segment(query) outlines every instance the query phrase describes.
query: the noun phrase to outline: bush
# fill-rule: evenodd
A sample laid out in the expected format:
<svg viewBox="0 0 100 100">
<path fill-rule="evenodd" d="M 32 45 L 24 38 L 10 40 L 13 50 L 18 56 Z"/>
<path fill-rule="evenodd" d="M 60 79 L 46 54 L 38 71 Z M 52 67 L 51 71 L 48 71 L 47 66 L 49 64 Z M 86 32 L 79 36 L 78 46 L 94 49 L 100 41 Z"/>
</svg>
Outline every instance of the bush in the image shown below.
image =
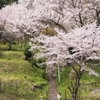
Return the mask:
<svg viewBox="0 0 100 100">
<path fill-rule="evenodd" d="M 27 46 L 24 51 L 24 55 L 27 57 L 25 59 L 27 60 L 32 57 L 32 54 L 30 50 L 29 52 L 30 46 Z"/>
<path fill-rule="evenodd" d="M 48 80 L 48 73 L 47 75 L 46 70 L 44 70 L 42 74 L 42 77 L 47 80 Z"/>
</svg>

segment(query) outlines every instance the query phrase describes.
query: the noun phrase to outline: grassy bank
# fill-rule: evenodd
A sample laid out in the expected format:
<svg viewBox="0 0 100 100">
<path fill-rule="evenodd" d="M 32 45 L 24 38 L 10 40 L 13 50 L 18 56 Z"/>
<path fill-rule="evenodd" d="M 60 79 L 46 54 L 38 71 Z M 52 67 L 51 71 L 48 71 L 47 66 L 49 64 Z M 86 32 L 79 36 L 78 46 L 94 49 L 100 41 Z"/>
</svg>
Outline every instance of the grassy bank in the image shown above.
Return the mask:
<svg viewBox="0 0 100 100">
<path fill-rule="evenodd" d="M 75 82 L 75 73 L 72 73 L 72 70 L 74 70 L 70 67 L 66 68 L 68 69 L 62 70 L 59 72 L 61 73 L 60 76 L 61 81 L 59 83 L 58 79 L 58 75 L 57 77 L 57 81 L 56 79 L 57 83 L 57 87 L 59 93 L 60 91 L 64 100 L 65 98 L 65 92 L 66 94 L 66 98 L 67 100 L 71 100 L 71 94 L 68 88 L 69 87 L 71 87 L 71 82 Z M 79 88 L 78 96 L 78 100 L 100 100 L 100 90 L 97 89 L 100 89 L 100 83 L 96 83 L 98 84 L 85 85 L 81 85 Z M 93 76 L 95 75 L 90 75 L 89 77 L 88 72 L 84 72 L 83 76 L 81 78 L 80 83 L 82 84 L 86 84 L 94 82 L 100 81 L 100 75 L 99 77 Z M 100 74 L 100 66 L 96 68 L 94 68 L 94 70 Z M 56 69 L 56 74 L 57 76 L 58 72 Z M 71 72 L 72 74 L 74 75 L 70 76 Z"/>
<path fill-rule="evenodd" d="M 46 98 L 46 91 L 48 91 L 48 79 L 43 77 L 43 75 L 45 72 L 45 70 L 38 67 L 38 68 L 35 66 L 32 67 L 30 62 L 25 60 L 25 57 L 23 53 L 23 50 L 19 48 L 19 47 L 18 43 L 17 45 L 13 45 L 11 51 L 7 51 L 8 47 L 7 45 L 2 45 L 1 48 L 2 52 L 2 56 L 0 58 L 0 70 L 1 88 L 2 90 L 0 94 L 1 94 L 0 96 L 0 100 L 36 100 L 34 99 L 39 100 L 40 96 L 43 95 L 43 98 Z M 34 90 L 33 88 L 35 84 L 36 87 L 34 93 L 32 90 Z"/>
</svg>

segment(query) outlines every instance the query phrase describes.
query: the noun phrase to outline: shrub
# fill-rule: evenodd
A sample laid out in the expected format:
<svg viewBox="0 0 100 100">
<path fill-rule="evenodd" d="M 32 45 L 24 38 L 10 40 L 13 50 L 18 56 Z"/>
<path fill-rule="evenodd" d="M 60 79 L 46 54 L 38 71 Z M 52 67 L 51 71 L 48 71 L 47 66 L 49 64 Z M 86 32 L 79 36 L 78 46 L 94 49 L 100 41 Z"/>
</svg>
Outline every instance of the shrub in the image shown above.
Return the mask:
<svg viewBox="0 0 100 100">
<path fill-rule="evenodd" d="M 27 46 L 24 51 L 24 55 L 27 57 L 25 59 L 27 60 L 32 57 L 32 54 L 30 50 L 29 52 L 30 46 Z"/>
</svg>

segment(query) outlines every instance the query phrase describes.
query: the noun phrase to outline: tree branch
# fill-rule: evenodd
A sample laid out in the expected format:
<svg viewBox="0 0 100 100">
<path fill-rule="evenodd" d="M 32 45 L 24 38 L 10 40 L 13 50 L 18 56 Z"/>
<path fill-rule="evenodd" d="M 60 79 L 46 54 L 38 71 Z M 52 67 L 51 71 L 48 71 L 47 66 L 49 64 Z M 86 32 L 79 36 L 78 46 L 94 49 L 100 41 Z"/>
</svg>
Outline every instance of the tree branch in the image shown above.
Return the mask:
<svg viewBox="0 0 100 100">
<path fill-rule="evenodd" d="M 79 78 L 79 76 L 78 71 L 75 69 L 73 65 L 72 66 L 72 67 L 76 73 Z"/>
<path fill-rule="evenodd" d="M 70 90 L 71 94 L 73 94 L 73 93 L 70 87 L 67 88 Z"/>
<path fill-rule="evenodd" d="M 67 33 L 67 31 L 64 26 L 59 23 L 55 22 L 54 20 L 48 19 L 46 20 L 40 20 L 38 21 L 44 24 L 56 25 L 57 26 L 61 29 Z"/>
<path fill-rule="evenodd" d="M 73 90 L 73 94 L 74 92 L 74 87 L 72 82 L 71 83 L 72 88 Z"/>
<path fill-rule="evenodd" d="M 83 27 L 84 24 L 82 20 L 81 13 L 79 11 L 79 15 L 80 23 Z"/>
<path fill-rule="evenodd" d="M 86 84 L 79 84 L 82 85 L 89 85 L 93 84 L 100 83 L 100 81 L 96 82 L 94 82 Z"/>
</svg>

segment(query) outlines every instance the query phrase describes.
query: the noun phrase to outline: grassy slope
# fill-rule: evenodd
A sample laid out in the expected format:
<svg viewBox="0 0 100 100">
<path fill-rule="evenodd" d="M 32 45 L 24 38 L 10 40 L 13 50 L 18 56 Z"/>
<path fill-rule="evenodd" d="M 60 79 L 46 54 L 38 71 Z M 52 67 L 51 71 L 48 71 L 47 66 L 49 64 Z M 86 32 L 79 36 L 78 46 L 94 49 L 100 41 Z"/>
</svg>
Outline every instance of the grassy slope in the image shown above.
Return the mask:
<svg viewBox="0 0 100 100">
<path fill-rule="evenodd" d="M 47 89 L 48 91 L 48 80 L 44 79 L 42 76 L 42 75 L 44 71 L 43 69 L 37 68 L 34 66 L 34 68 L 32 68 L 30 62 L 26 61 L 25 61 L 23 57 L 24 57 L 23 51 L 19 48 L 19 51 L 18 49 L 18 45 L 13 46 L 14 50 L 13 48 L 12 51 L 5 51 L 8 49 L 7 45 L 3 45 L 2 47 L 1 45 L 3 52 L 2 50 L 2 55 L 3 55 L 1 59 L 0 57 L 0 76 L 2 84 L 2 89 L 6 90 L 5 91 L 0 97 L 0 100 L 28 100 L 30 96 L 31 98 L 31 100 L 34 100 L 32 96 L 30 95 L 32 95 L 32 91 L 31 90 L 27 90 L 27 89 L 32 88 L 33 85 L 42 85 L 43 89 L 44 87 L 43 91 L 44 93 Z M 37 93 L 38 93 L 37 98 L 38 99 L 40 97 L 41 91 L 42 90 L 36 89 Z M 10 58 L 11 60 L 8 59 Z M 17 85 L 17 90 L 16 88 Z M 18 94 L 17 92 L 18 90 Z M 24 93 L 24 97 L 23 95 Z M 45 95 L 44 96 L 45 98 Z"/>
<path fill-rule="evenodd" d="M 58 91 L 61 92 L 63 98 L 65 98 L 65 89 L 67 91 L 66 94 L 66 98 L 67 100 L 71 100 L 71 94 L 68 88 L 69 87 L 71 86 L 70 82 L 72 81 L 73 83 L 75 81 L 75 77 L 74 77 L 71 79 L 69 79 L 69 74 L 72 69 L 71 67 L 70 67 L 62 71 L 61 72 L 61 80 L 59 84 L 58 79 L 57 77 L 57 81 L 58 85 L 57 83 Z M 100 92 L 99 90 L 99 93 L 95 92 L 96 93 L 91 94 L 93 90 L 98 89 L 100 89 L 100 83 L 97 83 L 97 84 L 82 86 L 80 86 L 78 96 L 79 99 L 77 100 L 100 100 L 100 94 L 99 96 Z M 100 81 L 100 77 L 97 77 L 93 75 L 89 76 L 88 73 L 89 72 L 85 72 L 81 78 L 81 79 L 80 83 L 85 84 L 93 82 Z M 100 66 L 96 68 L 95 67 L 95 71 L 99 73 L 100 75 Z M 59 74 L 57 72 L 56 70 L 56 74 Z"/>
<path fill-rule="evenodd" d="M 28 100 L 32 93 L 32 91 L 28 90 L 26 90 L 26 88 L 30 88 L 34 85 L 33 84 L 41 85 L 42 84 L 44 89 L 43 89 L 44 91 L 48 90 L 48 81 L 45 79 L 43 79 L 42 74 L 44 71 L 43 69 L 37 68 L 36 67 L 32 68 L 30 63 L 27 61 L 25 61 L 23 57 L 24 57 L 23 51 L 21 50 L 19 45 L 13 45 L 13 47 L 12 51 L 7 51 L 8 47 L 7 45 L 3 45 L 2 48 L 3 51 L 2 52 L 3 55 L 1 59 L 0 57 L 0 77 L 2 82 L 2 86 L 5 91 L 4 93 L 1 93 L 0 98 L 0 100 Z M 67 100 L 71 100 L 70 91 L 69 93 L 68 86 L 70 86 L 70 81 L 75 81 L 74 80 L 74 78 L 71 80 L 69 78 L 69 74 L 72 69 L 72 68 L 68 67 L 70 68 L 64 69 L 66 70 L 61 71 L 61 80 L 59 84 L 58 79 L 57 80 L 58 93 L 60 91 L 62 95 L 63 99 L 65 96 L 65 91 L 66 89 L 68 93 L 66 93 Z M 94 94 L 90 95 L 93 89 L 96 88 L 100 88 L 100 84 L 96 84 L 96 86 L 94 85 L 81 87 L 80 90 L 80 97 L 84 98 L 82 99 L 85 100 L 100 100 L 100 95 L 99 97 L 97 93 L 96 95 Z M 81 83 L 87 83 L 94 82 L 100 80 L 100 77 L 90 76 L 89 77 L 87 72 L 82 76 L 81 81 Z M 40 97 L 40 93 L 41 91 L 37 89 L 37 94 L 38 92 L 37 99 Z M 100 69 L 99 67 L 95 69 L 98 73 L 100 73 Z M 35 100 L 33 99 L 34 95 L 34 92 L 33 94 L 33 98 L 32 96 L 31 100 Z M 16 91 L 16 83 L 18 88 Z M 23 77 L 26 76 L 26 78 Z M 11 60 L 8 59 L 10 58 Z M 56 73 L 57 75 L 57 70 Z M 18 95 L 17 93 L 18 90 Z M 5 84 L 6 82 L 6 86 Z M 24 93 L 24 97 L 23 95 Z M 80 98 L 79 100 L 81 100 Z"/>
</svg>

